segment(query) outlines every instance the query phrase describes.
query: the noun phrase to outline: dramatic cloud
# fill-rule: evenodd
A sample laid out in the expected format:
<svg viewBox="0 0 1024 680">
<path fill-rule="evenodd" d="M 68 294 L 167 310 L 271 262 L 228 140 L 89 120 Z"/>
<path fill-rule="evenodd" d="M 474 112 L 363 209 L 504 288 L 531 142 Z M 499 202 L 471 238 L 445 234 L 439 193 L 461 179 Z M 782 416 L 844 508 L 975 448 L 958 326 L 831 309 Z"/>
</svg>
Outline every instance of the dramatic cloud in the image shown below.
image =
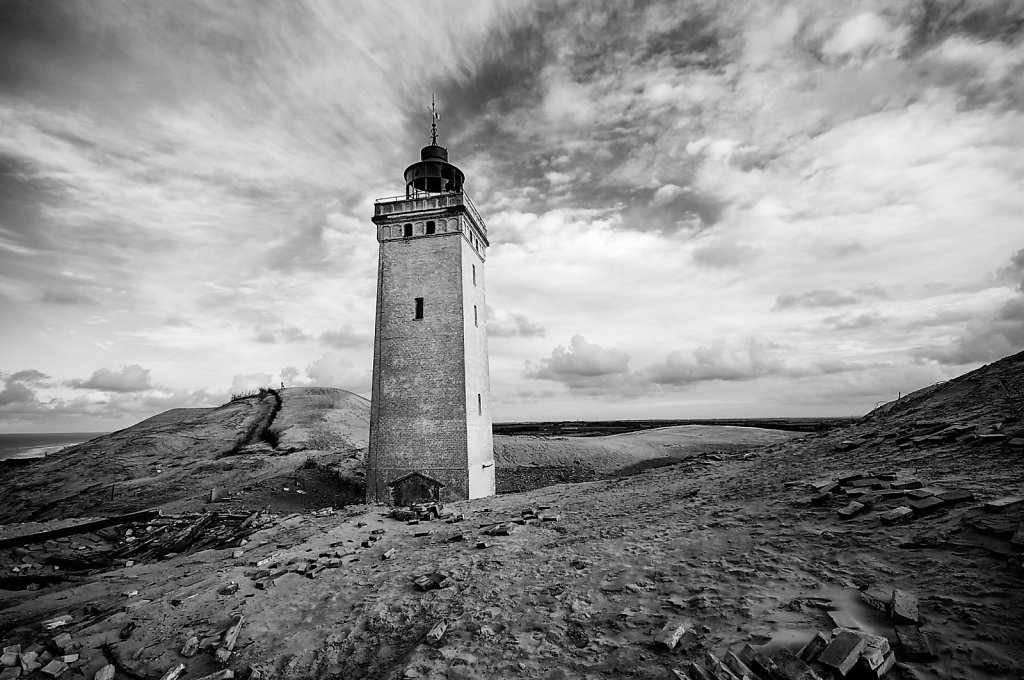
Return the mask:
<svg viewBox="0 0 1024 680">
<path fill-rule="evenodd" d="M 35 396 L 33 391 L 21 383 L 9 380 L 5 385 L 2 391 L 0 391 L 0 406 L 18 403 L 27 403 L 35 401 Z"/>
<path fill-rule="evenodd" d="M 490 337 L 541 337 L 545 335 L 544 327 L 529 320 L 525 315 L 513 312 L 505 314 L 497 314 L 488 306 L 488 315 L 487 332 Z"/>
<path fill-rule="evenodd" d="M 150 382 L 150 371 L 138 365 L 131 365 L 123 367 L 119 372 L 104 368 L 96 370 L 88 380 L 72 380 L 68 382 L 68 386 L 78 389 L 91 389 L 110 392 L 141 392 L 152 388 L 153 386 Z"/>
<path fill-rule="evenodd" d="M 551 380 L 561 382 L 571 387 L 589 387 L 606 382 L 611 378 L 627 374 L 629 358 L 623 351 L 614 348 L 606 349 L 588 342 L 581 335 L 574 335 L 570 341 L 569 348 L 559 345 L 552 350 L 550 358 L 543 359 L 535 364 L 528 362 L 524 375 L 529 378 Z"/>
<path fill-rule="evenodd" d="M 5 375 L 29 365 L 53 378 L 15 379 L 37 399 L 2 406 L 0 431 L 39 425 L 47 415 L 77 429 L 90 418 L 124 427 L 145 408 L 216 402 L 240 375 L 283 379 L 290 384 L 332 384 L 368 393 L 378 248 L 371 218 L 374 198 L 402 193 L 402 172 L 427 140 L 429 98 L 435 92 L 442 110 L 440 134 L 489 228 L 486 268 L 492 377 L 496 419 L 613 416 L 610 396 L 629 395 L 635 417 L 759 414 L 786 408 L 811 411 L 813 398 L 861 411 L 888 395 L 1021 349 L 1019 300 L 1024 293 L 1024 191 L 1024 6 L 1016 0 L 886 4 L 871 0 L 766 3 L 590 2 L 584 4 L 513 1 L 336 4 L 310 0 L 239 7 L 201 0 L 189 3 L 11 0 L 0 4 L 0 307 Z M 123 366 L 147 366 L 146 379 L 109 370 L 81 380 L 113 357 Z M 552 355 L 549 339 L 578 336 Z"/>
</svg>

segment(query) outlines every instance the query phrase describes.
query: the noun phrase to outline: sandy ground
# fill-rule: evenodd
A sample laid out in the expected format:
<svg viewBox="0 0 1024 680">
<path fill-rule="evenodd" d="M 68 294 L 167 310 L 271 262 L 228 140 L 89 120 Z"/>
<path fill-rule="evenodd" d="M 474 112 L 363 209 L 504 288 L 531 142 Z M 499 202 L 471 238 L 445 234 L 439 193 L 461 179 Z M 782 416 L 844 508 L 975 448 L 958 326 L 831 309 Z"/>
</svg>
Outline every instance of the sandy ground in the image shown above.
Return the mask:
<svg viewBox="0 0 1024 680">
<path fill-rule="evenodd" d="M 860 600 L 858 589 L 877 583 L 910 590 L 920 597 L 925 630 L 931 634 L 940 660 L 929 664 L 900 664 L 889 678 L 1016 678 L 1024 672 L 1021 653 L 1024 592 L 1021 565 L 1006 537 L 990 534 L 988 547 L 954 539 L 972 517 L 981 517 L 975 503 L 898 527 L 882 526 L 876 513 L 842 523 L 831 508 L 795 506 L 806 491 L 799 483 L 816 477 L 832 454 L 823 439 L 812 438 L 763 447 L 748 461 L 737 453 L 715 462 L 704 455 L 634 476 L 451 504 L 447 509 L 468 515 L 461 523 L 432 522 L 413 526 L 383 517 L 376 508 L 351 508 L 348 515 L 295 515 L 254 536 L 242 560 L 220 550 L 116 570 L 80 587 L 8 594 L 1 622 L 27 625 L 7 631 L 7 640 L 36 631 L 42 617 L 70 612 L 79 620 L 87 603 L 115 601 L 123 612 L 73 634 L 88 649 L 85 677 L 105 662 L 96 647 L 110 641 L 126 664 L 149 678 L 182 661 L 193 678 L 217 668 L 208 652 L 186 660 L 178 652 L 188 636 L 218 633 L 238 614 L 246 618 L 231 668 L 257 666 L 285 678 L 338 677 L 547 678 L 662 677 L 708 650 L 718 654 L 748 642 L 768 650 L 799 647 L 819 629 L 830 630 L 829 610 L 848 611 L 869 631 L 893 637 L 889 621 Z M 352 552 L 313 580 L 288 572 L 265 590 L 256 589 L 250 562 L 273 554 L 277 565 Z M 509 536 L 482 536 L 481 524 L 519 516 L 523 508 L 545 506 L 559 521 L 520 526 Z M 655 633 L 667 622 L 685 622 L 689 631 L 675 651 L 655 647 Z M 451 587 L 421 593 L 412 579 L 435 570 L 453 577 Z M 898 473 L 927 479 L 944 473 L 921 461 Z M 950 534 L 929 547 L 901 548 L 923 532 Z M 440 620 L 450 625 L 439 644 L 426 644 L 426 633 Z M 1013 489 L 1011 479 L 996 489 L 987 481 L 983 499 Z M 382 539 L 368 549 L 358 546 L 375 529 L 385 529 Z M 129 620 L 137 623 L 135 635 L 122 642 L 117 633 Z M 1021 509 L 999 518 L 1006 525 L 1021 520 Z M 233 595 L 217 595 L 232 580 L 241 587 Z"/>
</svg>

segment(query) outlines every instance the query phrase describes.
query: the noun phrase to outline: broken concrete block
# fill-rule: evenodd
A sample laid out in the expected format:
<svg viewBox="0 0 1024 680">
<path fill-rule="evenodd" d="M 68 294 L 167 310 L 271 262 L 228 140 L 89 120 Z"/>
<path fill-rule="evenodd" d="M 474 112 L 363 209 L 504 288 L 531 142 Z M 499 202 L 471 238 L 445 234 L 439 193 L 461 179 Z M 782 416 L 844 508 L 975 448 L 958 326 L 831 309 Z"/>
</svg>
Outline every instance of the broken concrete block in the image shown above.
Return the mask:
<svg viewBox="0 0 1024 680">
<path fill-rule="evenodd" d="M 4 652 L 0 657 L 0 665 L 7 667 L 15 667 L 20 665 L 20 654 L 13 652 Z"/>
<path fill-rule="evenodd" d="M 877 494 L 879 498 L 886 500 L 891 500 L 899 498 L 902 498 L 907 494 L 902 490 L 885 489 L 878 492 Z"/>
<path fill-rule="evenodd" d="M 749 667 L 762 676 L 768 678 L 773 678 L 778 677 L 780 673 L 774 661 L 762 653 L 754 649 L 747 643 L 738 653 L 738 657 Z"/>
<path fill-rule="evenodd" d="M 69 666 L 65 663 L 56 659 L 54 659 L 42 668 L 42 673 L 49 675 L 54 678 L 57 678 L 68 670 Z"/>
<path fill-rule="evenodd" d="M 822 480 L 817 482 L 811 482 L 811 485 L 817 494 L 831 493 L 838 489 L 838 484 L 832 480 Z"/>
<path fill-rule="evenodd" d="M 228 669 L 224 669 L 214 673 L 197 678 L 196 680 L 230 680 L 234 678 L 234 671 Z"/>
<path fill-rule="evenodd" d="M 797 652 L 797 656 L 806 663 L 811 663 L 817 660 L 817 659 L 828 645 L 830 641 L 830 637 L 821 632 L 817 632 L 813 638 Z"/>
<path fill-rule="evenodd" d="M 22 654 L 22 648 L 20 644 L 4 646 L 2 652 L 5 653 L 11 653 Z"/>
<path fill-rule="evenodd" d="M 448 626 L 448 623 L 442 620 L 434 624 L 434 625 L 427 634 L 426 639 L 427 644 L 434 645 L 439 644 L 447 630 Z"/>
<path fill-rule="evenodd" d="M 897 623 L 904 624 L 919 622 L 918 600 L 916 596 L 911 593 L 896 588 L 893 592 L 892 604 L 890 610 L 892 619 Z"/>
<path fill-rule="evenodd" d="M 851 631 L 843 631 L 834 638 L 819 657 L 818 662 L 845 677 L 853 667 L 866 645 L 865 640 L 859 635 Z"/>
<path fill-rule="evenodd" d="M 869 477 L 855 480 L 850 484 L 855 488 L 883 489 L 885 485 L 882 481 L 874 477 Z"/>
<path fill-rule="evenodd" d="M 191 659 L 199 650 L 199 638 L 196 636 L 192 636 L 186 640 L 181 650 L 181 655 Z"/>
<path fill-rule="evenodd" d="M 915 625 L 895 625 L 894 629 L 902 650 L 901 659 L 908 661 L 933 661 L 936 657 L 931 646 L 928 635 Z"/>
<path fill-rule="evenodd" d="M 234 595 L 238 591 L 240 587 L 237 582 L 232 581 L 226 584 L 219 589 L 218 592 L 219 595 L 227 596 Z"/>
<path fill-rule="evenodd" d="M 837 481 L 840 485 L 845 485 L 863 478 L 867 476 L 863 473 L 851 473 L 846 475 L 845 475 L 838 478 Z"/>
<path fill-rule="evenodd" d="M 59 660 L 67 664 L 71 664 L 77 662 L 81 656 L 77 653 L 67 654 L 60 657 Z"/>
<path fill-rule="evenodd" d="M 935 495 L 932 490 L 924 488 L 915 488 L 913 489 L 906 490 L 906 495 L 910 498 L 917 500 L 932 497 Z"/>
<path fill-rule="evenodd" d="M 244 621 L 244 616 L 239 616 L 235 622 L 227 630 L 224 635 L 223 641 L 215 653 L 215 657 L 219 662 L 223 664 L 227 662 L 237 641 L 239 633 Z"/>
<path fill-rule="evenodd" d="M 857 629 L 861 628 L 860 623 L 850 613 L 843 611 L 829 611 L 827 616 L 832 620 L 834 627 L 838 628 L 853 629 Z"/>
<path fill-rule="evenodd" d="M 1024 502 L 1024 497 L 1016 496 L 1009 496 L 986 502 L 983 506 L 984 509 L 989 512 L 1001 512 L 1007 508 Z"/>
<path fill-rule="evenodd" d="M 663 646 L 670 650 L 675 648 L 686 631 L 683 623 L 670 621 L 666 623 L 656 636 L 655 640 L 658 645 Z"/>
<path fill-rule="evenodd" d="M 381 560 L 387 560 L 396 554 L 396 548 L 390 548 L 381 555 Z"/>
<path fill-rule="evenodd" d="M 938 497 L 948 505 L 952 505 L 963 502 L 974 501 L 974 493 L 964 490 L 954 490 L 938 494 Z"/>
<path fill-rule="evenodd" d="M 817 495 L 809 497 L 808 503 L 813 506 L 823 505 L 829 501 L 832 497 L 830 493 L 822 493 Z"/>
<path fill-rule="evenodd" d="M 1011 539 L 1011 545 L 1015 546 L 1019 548 L 1024 548 L 1024 522 L 1021 522 L 1017 528 L 1014 534 Z"/>
<path fill-rule="evenodd" d="M 0 671 L 0 680 L 16 680 L 20 677 L 22 670 L 20 667 L 3 667 L 2 671 Z"/>
<path fill-rule="evenodd" d="M 919 516 L 935 512 L 945 507 L 946 503 L 941 499 L 935 496 L 932 496 L 911 502 L 908 504 L 915 516 Z"/>
<path fill-rule="evenodd" d="M 890 483 L 890 488 L 896 490 L 908 490 L 919 489 L 924 486 L 922 482 L 918 480 L 910 479 L 911 480 L 894 481 Z"/>
<path fill-rule="evenodd" d="M 478 549 L 485 549 L 490 547 L 490 543 L 486 541 L 477 541 L 475 547 Z"/>
<path fill-rule="evenodd" d="M 907 506 L 901 506 L 880 514 L 880 518 L 883 523 L 890 525 L 899 523 L 912 517 L 914 513 L 913 509 Z"/>
<path fill-rule="evenodd" d="M 704 657 L 704 662 L 706 667 L 716 680 L 737 680 L 735 675 L 731 673 L 719 659 L 710 651 L 706 651 Z"/>
<path fill-rule="evenodd" d="M 888 611 L 892 602 L 892 597 L 893 589 L 877 586 L 873 586 L 860 593 L 860 598 L 867 604 L 874 609 L 884 612 Z"/>
<path fill-rule="evenodd" d="M 689 675 L 692 680 L 717 680 L 712 675 L 705 670 L 702 666 L 692 660 L 688 667 Z"/>
<path fill-rule="evenodd" d="M 39 654 L 35 650 L 21 654 L 20 660 L 22 671 L 27 675 L 41 668 L 42 664 L 38 662 Z"/>
<path fill-rule="evenodd" d="M 855 667 L 858 677 L 867 678 L 871 680 L 881 680 L 895 665 L 896 658 L 894 653 L 890 652 L 883 657 L 880 664 L 872 669 L 866 656 L 862 656 Z"/>
<path fill-rule="evenodd" d="M 779 675 L 771 677 L 785 678 L 787 680 L 821 680 L 820 676 L 809 666 L 795 655 L 791 650 L 783 649 L 778 652 L 773 656 L 773 660 L 777 668 Z"/>
<path fill-rule="evenodd" d="M 160 680 L 177 680 L 185 671 L 185 664 L 178 664 L 167 671 L 161 676 Z"/>
<path fill-rule="evenodd" d="M 115 666 L 111 664 L 108 664 L 97 670 L 92 680 L 113 680 L 116 672 Z"/>
<path fill-rule="evenodd" d="M 854 501 L 846 506 L 837 510 L 837 514 L 844 519 L 849 519 L 867 510 L 867 505 L 856 501 Z"/>
<path fill-rule="evenodd" d="M 539 518 L 543 522 L 555 522 L 559 521 L 560 517 L 559 515 L 544 515 Z"/>
<path fill-rule="evenodd" d="M 734 653 L 728 650 L 723 657 L 724 664 L 741 680 L 758 680 L 758 675 Z"/>
</svg>

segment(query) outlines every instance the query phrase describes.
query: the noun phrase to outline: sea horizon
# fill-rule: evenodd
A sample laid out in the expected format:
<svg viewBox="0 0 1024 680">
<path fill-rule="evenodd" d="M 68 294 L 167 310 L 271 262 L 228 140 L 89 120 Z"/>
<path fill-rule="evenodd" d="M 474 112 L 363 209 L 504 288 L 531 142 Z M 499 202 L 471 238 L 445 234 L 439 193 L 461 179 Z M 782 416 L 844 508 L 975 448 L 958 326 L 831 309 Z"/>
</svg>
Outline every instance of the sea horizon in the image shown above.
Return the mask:
<svg viewBox="0 0 1024 680">
<path fill-rule="evenodd" d="M 110 433 L 103 431 L 98 432 L 68 432 L 46 433 L 0 433 L 0 460 L 37 457 L 41 454 L 48 455 L 74 445 L 79 444 Z"/>
</svg>

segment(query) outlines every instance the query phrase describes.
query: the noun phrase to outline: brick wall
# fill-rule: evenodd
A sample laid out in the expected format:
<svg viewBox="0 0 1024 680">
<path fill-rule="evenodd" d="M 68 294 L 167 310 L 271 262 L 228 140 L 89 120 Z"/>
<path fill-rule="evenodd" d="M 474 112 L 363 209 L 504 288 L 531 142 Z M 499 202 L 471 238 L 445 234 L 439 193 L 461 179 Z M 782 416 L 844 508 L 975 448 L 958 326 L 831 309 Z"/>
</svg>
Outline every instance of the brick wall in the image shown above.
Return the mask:
<svg viewBox="0 0 1024 680">
<path fill-rule="evenodd" d="M 422 221 L 395 214 L 378 222 L 380 245 L 367 495 L 369 502 L 390 502 L 386 482 L 417 469 L 444 482 L 443 499 L 489 496 L 494 491 L 484 292 L 483 259 L 460 228 L 468 218 L 465 214 L 447 218 L 443 233 L 396 239 L 401 224 Z M 415 319 L 415 298 L 424 299 L 424 319 Z M 478 411 L 477 394 L 481 394 L 482 416 Z M 471 271 L 475 264 L 477 278 L 474 286 Z M 473 305 L 477 307 L 477 322 L 474 326 Z"/>
</svg>

